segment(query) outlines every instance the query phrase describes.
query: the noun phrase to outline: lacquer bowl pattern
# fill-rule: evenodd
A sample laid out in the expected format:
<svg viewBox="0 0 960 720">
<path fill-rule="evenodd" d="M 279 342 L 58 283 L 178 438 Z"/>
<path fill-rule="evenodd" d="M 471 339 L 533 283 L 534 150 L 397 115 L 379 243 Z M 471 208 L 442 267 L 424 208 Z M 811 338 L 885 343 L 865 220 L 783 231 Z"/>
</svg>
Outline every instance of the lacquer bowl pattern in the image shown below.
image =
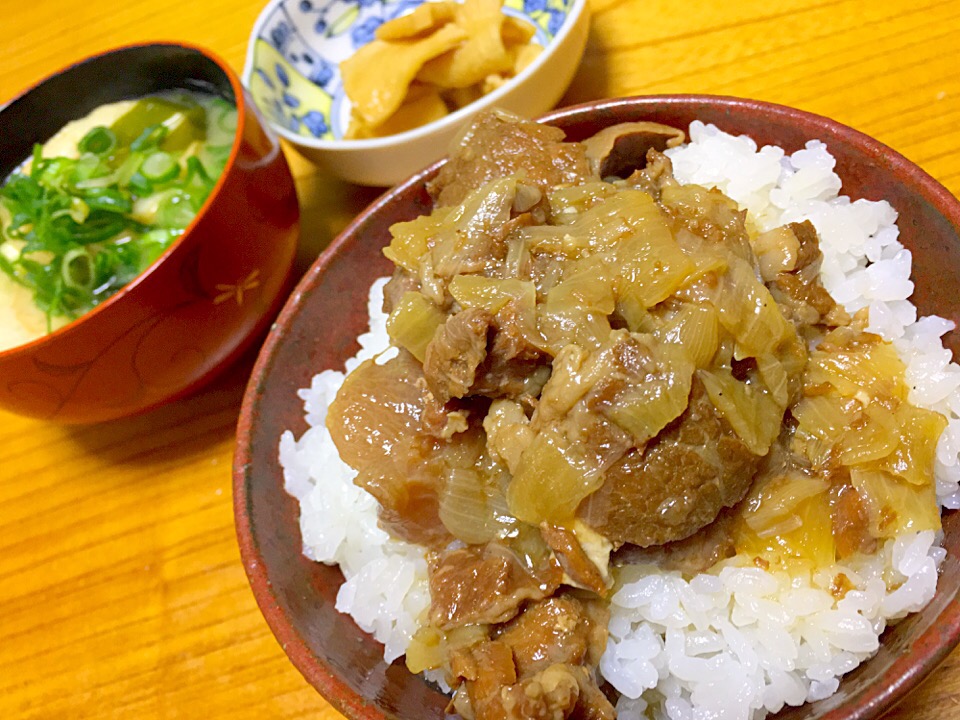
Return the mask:
<svg viewBox="0 0 960 720">
<path fill-rule="evenodd" d="M 194 221 L 179 238 L 148 270 L 95 309 L 52 334 L 0 354 L 0 405 L 14 412 L 65 422 L 102 421 L 138 412 L 196 390 L 239 356 L 264 330 L 284 300 L 289 284 L 298 234 L 299 213 L 293 181 L 277 139 L 264 127 L 235 75 L 222 60 L 202 49 L 178 44 L 153 44 L 119 49 L 72 66 L 27 91 L 0 112 L 0 134 L 17 142 L 4 145 L 0 166 L 5 176 L 28 155 L 34 143 L 43 142 L 69 121 L 83 116 L 101 104 L 178 87 L 205 89 L 237 103 L 238 123 L 232 151 L 223 174 Z"/>
<path fill-rule="evenodd" d="M 285 494 L 277 453 L 280 433 L 287 428 L 299 436 L 307 429 L 296 389 L 309 386 L 312 375 L 326 368 L 342 369 L 343 361 L 359 349 L 354 337 L 366 330 L 366 295 L 370 282 L 392 270 L 381 254 L 391 224 L 413 218 L 432 207 L 424 185 L 439 169 L 435 164 L 386 194 L 355 220 L 313 265 L 282 312 L 257 361 L 242 407 L 234 472 L 235 510 L 241 553 L 255 596 L 267 621 L 296 667 L 332 704 L 351 719 L 442 719 L 447 699 L 423 679 L 407 672 L 401 661 L 388 666 L 382 662 L 382 648 L 333 606 L 342 577 L 338 569 L 311 562 L 301 554 L 297 502 Z M 784 107 L 747 100 L 699 96 L 668 96 L 612 100 L 560 110 L 547 116 L 545 121 L 564 129 L 574 141 L 618 122 L 648 120 L 685 128 L 695 119 L 711 122 L 728 131 L 749 134 L 762 144 L 777 144 L 790 151 L 800 149 L 810 137 L 823 139 L 835 157 L 846 194 L 873 199 L 887 198 L 898 211 L 902 242 L 914 252 L 915 301 L 922 312 L 959 320 L 955 299 L 960 293 L 960 203 L 929 175 L 881 143 L 831 120 Z M 878 717 L 900 699 L 946 656 L 960 637 L 960 514 L 948 513 L 943 517 L 947 554 L 935 599 L 924 610 L 885 632 L 879 653 L 842 681 L 839 693 L 825 701 L 783 711 L 776 720 L 864 720 Z M 956 358 L 960 345 L 957 331 L 945 337 Z"/>
</svg>

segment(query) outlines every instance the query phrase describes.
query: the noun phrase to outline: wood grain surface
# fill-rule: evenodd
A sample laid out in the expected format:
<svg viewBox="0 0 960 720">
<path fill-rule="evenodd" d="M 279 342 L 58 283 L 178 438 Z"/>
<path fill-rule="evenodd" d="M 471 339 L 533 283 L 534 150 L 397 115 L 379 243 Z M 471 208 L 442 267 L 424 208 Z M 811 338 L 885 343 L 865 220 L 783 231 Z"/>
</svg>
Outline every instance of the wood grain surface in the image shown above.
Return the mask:
<svg viewBox="0 0 960 720">
<path fill-rule="evenodd" d="M 74 429 L 0 413 L 0 718 L 205 718 L 340 718 L 291 666 L 261 617 L 242 570 L 233 529 L 230 482 L 235 422 L 252 355 L 202 393 L 139 418 Z M 593 23 L 586 55 L 564 103 L 631 94 L 690 92 L 743 96 L 778 102 L 832 117 L 878 138 L 919 164 L 955 194 L 960 193 L 960 2 L 872 0 L 592 0 Z M 248 0 L 204 0 L 192 3 L 151 0 L 0 0 L 0 103 L 63 65 L 110 47 L 143 40 L 178 39 L 208 46 L 241 70 L 249 31 L 262 6 Z M 312 166 L 290 151 L 303 213 L 301 270 L 376 193 L 318 175 Z M 960 650 L 889 716 L 902 720 L 960 717 Z"/>
</svg>

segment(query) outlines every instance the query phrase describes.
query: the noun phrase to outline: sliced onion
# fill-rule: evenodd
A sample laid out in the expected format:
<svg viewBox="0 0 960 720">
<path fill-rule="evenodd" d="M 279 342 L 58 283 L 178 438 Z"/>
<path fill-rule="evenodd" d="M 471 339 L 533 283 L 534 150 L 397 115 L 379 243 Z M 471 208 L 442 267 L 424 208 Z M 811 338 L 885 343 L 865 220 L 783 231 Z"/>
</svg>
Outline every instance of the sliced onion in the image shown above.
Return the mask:
<svg viewBox="0 0 960 720">
<path fill-rule="evenodd" d="M 866 503 L 870 519 L 870 530 L 875 538 L 890 538 L 907 531 L 938 530 L 942 527 L 933 482 L 921 487 L 902 481 L 885 471 L 853 468 L 850 474 L 852 483 Z"/>
<path fill-rule="evenodd" d="M 773 441 L 779 433 L 783 415 L 783 410 L 759 384 L 739 382 L 727 369 L 716 369 L 711 371 L 699 370 L 697 372 L 713 404 L 729 423 L 751 452 L 760 456 L 766 455 Z"/>
<path fill-rule="evenodd" d="M 537 526 L 544 521 L 556 524 L 571 520 L 582 499 L 602 486 L 602 475 L 577 464 L 560 435 L 550 431 L 544 431 L 539 434 L 521 456 L 519 464 L 508 489 L 507 500 L 511 513 L 520 520 Z"/>
<path fill-rule="evenodd" d="M 481 473 L 471 468 L 451 468 L 446 474 L 446 486 L 440 499 L 439 514 L 441 522 L 454 537 L 468 544 L 483 544 L 496 538 L 500 527 L 497 522 L 492 501 L 493 489 L 487 486 Z"/>
</svg>

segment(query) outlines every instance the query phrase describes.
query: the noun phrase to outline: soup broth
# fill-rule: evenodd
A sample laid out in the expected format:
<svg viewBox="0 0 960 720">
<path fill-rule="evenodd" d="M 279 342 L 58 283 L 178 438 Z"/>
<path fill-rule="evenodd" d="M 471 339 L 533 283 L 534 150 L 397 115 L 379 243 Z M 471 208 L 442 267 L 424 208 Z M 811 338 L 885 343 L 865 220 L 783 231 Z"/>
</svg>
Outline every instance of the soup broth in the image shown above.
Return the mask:
<svg viewBox="0 0 960 720">
<path fill-rule="evenodd" d="M 0 189 L 0 301 L 11 310 L 0 315 L 0 351 L 28 342 L 67 324 L 100 304 L 148 268 L 186 229 L 209 196 L 229 157 L 236 129 L 236 108 L 229 102 L 215 95 L 179 90 L 100 106 L 85 117 L 67 124 L 6 179 Z"/>
</svg>

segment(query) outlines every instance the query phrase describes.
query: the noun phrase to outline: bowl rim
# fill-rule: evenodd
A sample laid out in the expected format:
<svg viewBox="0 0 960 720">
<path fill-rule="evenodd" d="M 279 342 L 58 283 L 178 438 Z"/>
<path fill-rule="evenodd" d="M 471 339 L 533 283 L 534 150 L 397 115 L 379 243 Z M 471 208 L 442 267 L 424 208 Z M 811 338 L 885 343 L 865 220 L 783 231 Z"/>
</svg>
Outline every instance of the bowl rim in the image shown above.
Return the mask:
<svg viewBox="0 0 960 720">
<path fill-rule="evenodd" d="M 143 271 L 105 300 L 80 316 L 53 331 L 22 344 L 0 350 L 0 360 L 28 354 L 45 344 L 74 333 L 81 324 L 88 319 L 107 312 L 155 272 L 156 268 L 172 255 L 177 253 L 216 200 L 237 160 L 246 125 L 244 110 L 248 103 L 245 97 L 245 90 L 238 77 L 226 61 L 216 53 L 204 47 L 187 42 L 162 40 L 133 43 L 119 46 L 87 56 L 71 63 L 47 75 L 21 92 L 0 108 L 0 114 L 53 79 L 79 66 L 99 62 L 115 54 L 140 51 L 158 47 L 176 47 L 185 49 L 212 61 L 225 75 L 234 93 L 237 116 L 237 126 L 235 130 L 230 153 L 224 168 L 204 203 L 178 238 L 172 243 Z"/>
<path fill-rule="evenodd" d="M 382 194 L 362 212 L 321 253 L 298 282 L 261 347 L 242 400 L 237 429 L 232 479 L 236 531 L 242 560 L 253 594 L 269 627 L 294 666 L 332 706 L 352 720 L 385 720 L 388 716 L 354 692 L 331 668 L 315 660 L 313 653 L 277 603 L 253 526 L 248 484 L 257 482 L 251 471 L 253 461 L 251 450 L 261 392 L 276 348 L 284 341 L 293 322 L 302 309 L 305 295 L 318 287 L 320 280 L 342 248 L 355 241 L 357 230 L 390 201 L 431 176 L 447 161 L 443 157 Z M 662 105 L 712 104 L 724 108 L 742 108 L 785 119 L 802 118 L 818 131 L 858 146 L 873 160 L 883 158 L 896 174 L 906 177 L 937 204 L 938 209 L 954 227 L 960 229 L 960 201 L 932 176 L 897 151 L 866 134 L 840 122 L 815 113 L 765 101 L 720 95 L 694 94 L 665 94 L 632 96 L 587 102 L 557 109 L 536 119 L 542 122 L 561 122 L 585 112 L 596 112 L 622 107 L 651 107 Z M 859 693 L 856 706 L 835 707 L 817 716 L 822 720 L 875 720 L 899 703 L 939 665 L 960 642 L 960 599 L 955 592 L 931 625 L 901 654 L 896 657 L 887 672 L 896 680 L 886 684 L 874 683 Z"/>
<path fill-rule="evenodd" d="M 587 0 L 572 0 L 570 9 L 558 33 L 553 36 L 544 49 L 525 69 L 491 92 L 439 119 L 404 132 L 379 138 L 327 140 L 307 137 L 293 132 L 275 122 L 264 109 L 258 108 L 271 129 L 292 144 L 312 149 L 348 152 L 353 151 L 385 149 L 422 139 L 456 126 L 463 120 L 482 109 L 496 105 L 502 98 L 533 77 L 565 41 L 588 11 Z M 249 37 L 246 56 L 241 78 L 244 87 L 250 91 L 250 83 L 254 72 L 254 49 L 262 29 L 275 7 L 288 0 L 270 0 L 259 14 Z M 251 90 L 251 102 L 256 106 L 256 101 Z M 432 0 L 424 0 L 423 4 Z"/>
<path fill-rule="evenodd" d="M 387 716 L 356 694 L 328 667 L 316 661 L 308 646 L 295 630 L 273 596 L 273 590 L 252 524 L 251 498 L 247 491 L 247 481 L 253 481 L 251 447 L 257 415 L 258 394 L 276 347 L 284 341 L 295 316 L 299 314 L 305 294 L 326 271 L 332 260 L 370 216 L 392 201 L 394 196 L 423 181 L 445 162 L 445 158 L 433 163 L 382 194 L 350 222 L 318 256 L 300 279 L 278 315 L 260 349 L 244 392 L 237 424 L 232 474 L 233 503 L 235 527 L 242 563 L 257 604 L 275 638 L 298 671 L 336 710 L 351 720 L 387 720 Z"/>
</svg>

